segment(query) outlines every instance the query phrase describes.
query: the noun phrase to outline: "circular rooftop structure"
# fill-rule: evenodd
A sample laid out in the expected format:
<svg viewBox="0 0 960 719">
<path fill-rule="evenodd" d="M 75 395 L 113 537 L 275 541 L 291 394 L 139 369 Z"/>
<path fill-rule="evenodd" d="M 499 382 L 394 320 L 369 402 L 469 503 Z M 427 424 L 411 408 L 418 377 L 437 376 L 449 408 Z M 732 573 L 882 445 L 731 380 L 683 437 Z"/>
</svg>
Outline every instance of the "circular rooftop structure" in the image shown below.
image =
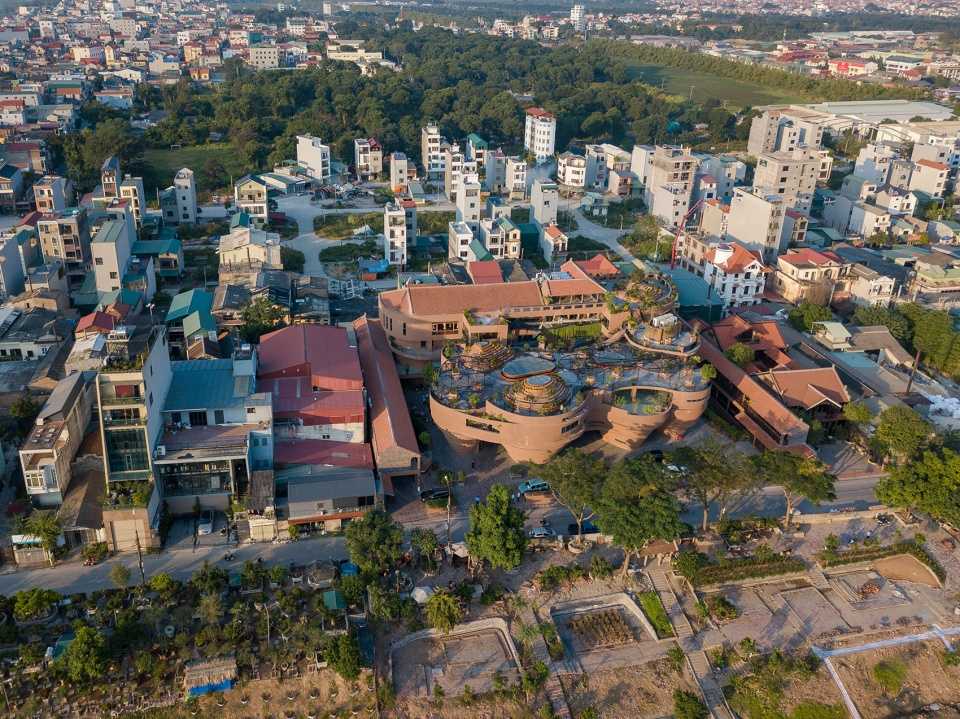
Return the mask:
<svg viewBox="0 0 960 719">
<path fill-rule="evenodd" d="M 572 395 L 571 387 L 557 374 L 544 373 L 526 377 L 513 383 L 505 392 L 505 398 L 516 411 L 540 414 L 550 414 L 559 411 Z"/>
<path fill-rule="evenodd" d="M 504 364 L 501 373 L 504 378 L 508 380 L 517 380 L 538 375 L 542 375 L 553 371 L 557 364 L 551 360 L 545 358 L 529 355 L 522 355 L 515 358 Z"/>
<path fill-rule="evenodd" d="M 513 357 L 513 352 L 502 342 L 491 340 L 483 340 L 469 345 L 465 348 L 461 357 L 462 363 L 466 368 L 481 372 L 488 372 L 498 368 Z"/>
</svg>

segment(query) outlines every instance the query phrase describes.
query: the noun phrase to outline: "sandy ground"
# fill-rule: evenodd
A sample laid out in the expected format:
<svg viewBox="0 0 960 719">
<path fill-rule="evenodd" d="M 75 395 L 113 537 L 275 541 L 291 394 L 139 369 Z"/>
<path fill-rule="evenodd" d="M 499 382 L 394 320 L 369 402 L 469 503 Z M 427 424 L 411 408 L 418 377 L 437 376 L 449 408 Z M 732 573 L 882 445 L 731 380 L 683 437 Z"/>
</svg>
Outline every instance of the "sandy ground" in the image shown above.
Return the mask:
<svg viewBox="0 0 960 719">
<path fill-rule="evenodd" d="M 833 662 L 847 689 L 864 719 L 891 719 L 933 703 L 960 706 L 960 667 L 943 667 L 939 658 L 945 647 L 938 641 L 917 643 L 835 658 Z M 901 660 L 907 669 L 906 679 L 900 693 L 895 697 L 886 696 L 873 678 L 873 668 L 880 660 Z"/>
<path fill-rule="evenodd" d="M 908 581 L 939 589 L 940 584 L 937 578 L 929 568 L 912 555 L 897 555 L 895 556 L 881 559 L 874 562 L 873 567 L 880 575 L 888 579 Z"/>
<path fill-rule="evenodd" d="M 410 699 L 401 701 L 392 710 L 384 712 L 383 716 L 400 719 L 527 719 L 536 716 L 536 704 L 528 703 L 523 699 L 516 700 L 508 699 L 492 699 L 477 700 L 465 705 L 461 699 L 444 698 L 441 702 L 422 699 Z"/>
<path fill-rule="evenodd" d="M 561 681 L 573 716 L 577 718 L 585 709 L 593 707 L 601 719 L 655 719 L 671 716 L 673 703 L 673 691 L 678 688 L 698 693 L 690 676 L 677 674 L 666 659 L 643 665 L 579 676 L 561 676 Z"/>
</svg>

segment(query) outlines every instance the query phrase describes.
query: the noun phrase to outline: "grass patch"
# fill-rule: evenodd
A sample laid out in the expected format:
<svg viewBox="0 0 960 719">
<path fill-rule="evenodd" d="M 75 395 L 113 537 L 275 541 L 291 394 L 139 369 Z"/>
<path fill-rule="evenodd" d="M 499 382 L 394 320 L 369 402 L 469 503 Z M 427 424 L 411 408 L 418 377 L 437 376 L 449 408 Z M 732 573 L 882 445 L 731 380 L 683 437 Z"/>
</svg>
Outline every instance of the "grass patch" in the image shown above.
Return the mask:
<svg viewBox="0 0 960 719">
<path fill-rule="evenodd" d="M 817 659 L 811 655 L 805 658 L 793 658 L 785 656 L 779 650 L 768 656 L 755 658 L 750 661 L 750 670 L 733 678 L 729 689 L 728 700 L 732 709 L 744 719 L 842 719 L 847 716 L 845 708 L 838 704 L 826 704 L 805 700 L 789 713 L 782 708 L 790 683 L 801 682 L 813 678 L 819 663 Z"/>
<path fill-rule="evenodd" d="M 318 236 L 329 239 L 343 239 L 352 237 L 355 230 L 367 225 L 376 233 L 383 233 L 383 212 L 370 212 L 368 213 L 357 213 L 330 215 L 318 215 L 313 219 L 314 230 Z"/>
<path fill-rule="evenodd" d="M 319 256 L 320 261 L 325 262 L 354 262 L 361 258 L 376 257 L 382 256 L 382 251 L 379 245 L 373 240 L 368 240 L 361 243 L 346 243 L 342 245 L 334 246 L 326 248 L 320 251 Z"/>
<path fill-rule="evenodd" d="M 451 211 L 428 211 L 424 210 L 417 213 L 417 228 L 418 234 L 425 235 L 448 235 L 448 224 L 455 220 L 455 212 Z"/>
<path fill-rule="evenodd" d="M 214 191 L 229 188 L 232 176 L 234 181 L 254 169 L 244 166 L 230 143 L 211 143 L 202 145 L 186 146 L 176 149 L 148 148 L 143 153 L 143 176 L 145 193 L 149 197 L 154 197 L 157 188 L 164 189 L 172 184 L 175 173 L 185 167 L 192 169 L 195 175 L 198 191 Z M 215 162 L 224 170 L 215 173 L 206 171 L 208 163 L 213 170 Z"/>
<path fill-rule="evenodd" d="M 574 255 L 578 254 L 591 255 L 600 252 L 604 252 L 609 249 L 605 244 L 583 236 L 578 235 L 569 239 L 568 244 L 568 255 Z"/>
<path fill-rule="evenodd" d="M 638 601 L 643 612 L 654 629 L 659 639 L 675 636 L 672 625 L 659 597 L 655 591 L 647 591 L 638 595 Z"/>
<path fill-rule="evenodd" d="M 544 623 L 539 625 L 541 635 L 545 642 L 551 659 L 555 661 L 563 660 L 564 656 L 564 649 L 555 627 L 552 623 Z"/>
<path fill-rule="evenodd" d="M 716 99 L 726 103 L 729 109 L 784 102 L 796 102 L 806 99 L 802 94 L 790 91 L 783 91 L 740 80 L 725 78 L 707 73 L 660 65 L 634 63 L 628 70 L 629 77 L 663 89 L 666 93 L 689 98 L 693 85 L 693 99 L 701 103 L 709 99 Z"/>
<path fill-rule="evenodd" d="M 879 661 L 873 668 L 872 673 L 874 679 L 884 692 L 890 695 L 895 695 L 899 693 L 906 678 L 907 672 L 907 667 L 902 661 L 894 659 Z"/>
<path fill-rule="evenodd" d="M 802 559 L 779 554 L 762 545 L 753 556 L 731 559 L 725 558 L 713 563 L 704 555 L 693 552 L 682 552 L 674 560 L 674 569 L 697 587 L 753 579 L 805 571 L 806 565 Z"/>
</svg>

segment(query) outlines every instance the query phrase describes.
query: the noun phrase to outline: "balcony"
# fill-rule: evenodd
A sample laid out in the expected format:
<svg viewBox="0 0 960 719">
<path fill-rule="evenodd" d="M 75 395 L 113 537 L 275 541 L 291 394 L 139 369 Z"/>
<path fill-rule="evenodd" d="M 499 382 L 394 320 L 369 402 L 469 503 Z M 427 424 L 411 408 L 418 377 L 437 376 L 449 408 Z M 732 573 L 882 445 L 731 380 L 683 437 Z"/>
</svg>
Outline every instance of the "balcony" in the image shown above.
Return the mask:
<svg viewBox="0 0 960 719">
<path fill-rule="evenodd" d="M 124 406 L 139 405 L 141 406 L 145 404 L 145 397 L 141 396 L 124 397 L 110 396 L 100 396 L 101 408 L 113 406 Z M 138 423 L 142 423 L 145 420 L 138 420 Z"/>
</svg>

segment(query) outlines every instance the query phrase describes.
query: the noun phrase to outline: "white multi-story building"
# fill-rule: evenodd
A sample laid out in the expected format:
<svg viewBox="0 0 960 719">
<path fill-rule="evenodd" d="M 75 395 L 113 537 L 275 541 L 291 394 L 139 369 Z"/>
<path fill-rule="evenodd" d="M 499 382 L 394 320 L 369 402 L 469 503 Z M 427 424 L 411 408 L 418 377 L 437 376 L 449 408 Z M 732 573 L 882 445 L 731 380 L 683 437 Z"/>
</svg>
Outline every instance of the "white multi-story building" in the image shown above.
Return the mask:
<svg viewBox="0 0 960 719">
<path fill-rule="evenodd" d="M 382 147 L 375 138 L 359 138 L 354 140 L 354 161 L 356 176 L 361 179 L 375 179 L 382 173 L 383 163 Z"/>
<path fill-rule="evenodd" d="M 531 220 L 535 222 L 542 228 L 556 223 L 558 214 L 559 192 L 556 184 L 547 180 L 538 179 L 533 182 L 531 193 Z"/>
<path fill-rule="evenodd" d="M 860 149 L 854 168 L 854 174 L 869 180 L 878 185 L 884 185 L 889 178 L 891 162 L 901 157 L 901 153 L 897 144 L 885 142 L 873 142 Z"/>
<path fill-rule="evenodd" d="M 479 227 L 481 212 L 480 192 L 481 188 L 478 176 L 474 174 L 466 174 L 460 178 L 457 186 L 456 201 L 456 222 L 466 224 L 475 234 Z"/>
<path fill-rule="evenodd" d="M 445 169 L 445 153 L 441 146 L 442 140 L 438 125 L 430 123 L 421 129 L 421 159 L 427 180 L 438 180 L 443 176 Z"/>
<path fill-rule="evenodd" d="M 516 259 L 520 258 L 521 242 L 520 229 L 506 216 L 492 218 L 485 218 L 480 220 L 478 237 L 486 249 L 494 259 Z"/>
<path fill-rule="evenodd" d="M 395 193 L 400 193 L 406 190 L 409 176 L 409 163 L 406 155 L 401 152 L 393 152 L 390 156 L 390 180 L 391 190 Z"/>
<path fill-rule="evenodd" d="M 525 121 L 524 148 L 534 156 L 538 164 L 545 161 L 553 156 L 555 148 L 556 124 L 556 117 L 541 107 L 533 107 L 526 110 Z"/>
<path fill-rule="evenodd" d="M 143 213 L 145 209 L 145 196 L 143 180 L 139 177 L 126 176 L 119 186 L 120 197 L 128 201 L 128 205 L 137 227 L 140 227 L 142 223 Z"/>
<path fill-rule="evenodd" d="M 736 188 L 731 202 L 726 221 L 727 225 L 726 239 L 736 241 L 752 252 L 756 252 L 767 263 L 773 262 L 786 248 L 789 236 L 785 230 L 785 217 L 790 205 L 779 195 L 761 196 L 742 188 Z"/>
<path fill-rule="evenodd" d="M 297 162 L 305 168 L 309 176 L 324 183 L 329 181 L 332 173 L 331 166 L 331 152 L 329 146 L 325 145 L 320 138 L 310 135 L 299 135 L 297 139 Z"/>
<path fill-rule="evenodd" d="M 734 188 L 745 183 L 747 167 L 745 163 L 735 157 L 728 155 L 709 155 L 703 156 L 695 155 L 700 162 L 697 172 L 697 178 L 708 175 L 714 179 L 716 190 L 715 198 L 728 202 L 732 198 Z"/>
<path fill-rule="evenodd" d="M 754 191 L 762 195 L 782 195 L 791 206 L 804 212 L 809 212 L 816 186 L 829 180 L 833 161 L 829 151 L 802 148 L 791 151 L 764 153 L 758 156 L 753 183 Z"/>
<path fill-rule="evenodd" d="M 527 190 L 527 165 L 523 158 L 518 156 L 511 156 L 506 158 L 504 170 L 504 190 L 510 199 L 515 201 L 525 199 Z"/>
<path fill-rule="evenodd" d="M 799 148 L 820 149 L 822 142 L 824 127 L 824 116 L 820 113 L 811 111 L 795 106 L 766 109 L 763 114 L 753 119 L 748 140 L 748 153 L 756 157 L 762 154 L 773 152 L 790 152 Z"/>
<path fill-rule="evenodd" d="M 760 304 L 766 281 L 766 277 L 770 270 L 762 261 L 757 253 L 751 251 L 735 241 L 722 242 L 704 239 L 689 234 L 684 236 L 681 258 L 681 264 L 704 279 L 722 301 L 724 310 L 736 307 Z"/>
<path fill-rule="evenodd" d="M 448 226 L 448 257 L 452 259 L 458 259 L 465 262 L 474 261 L 482 258 L 478 256 L 477 247 L 474 243 L 475 237 L 473 232 L 467 224 L 460 222 L 450 222 Z"/>
<path fill-rule="evenodd" d="M 564 152 L 558 157 L 557 176 L 557 180 L 560 185 L 567 189 L 578 191 L 584 189 L 586 182 L 586 174 L 587 162 L 585 157 L 569 152 Z"/>
<path fill-rule="evenodd" d="M 909 190 L 916 192 L 921 192 L 938 199 L 944 196 L 949 174 L 949 168 L 945 163 L 922 159 L 915 163 L 910 177 Z"/>
<path fill-rule="evenodd" d="M 586 23 L 583 5 L 578 4 L 573 6 L 572 7 L 570 13 L 570 21 L 575 31 L 582 34 L 586 28 Z"/>
<path fill-rule="evenodd" d="M 417 233 L 416 206 L 412 200 L 403 200 L 398 202 L 391 202 L 384 206 L 384 254 L 390 265 L 401 266 L 406 265 L 408 258 L 408 246 L 416 241 Z"/>
<path fill-rule="evenodd" d="M 178 218 L 177 222 L 181 224 L 195 224 L 197 220 L 197 195 L 195 179 L 193 171 L 188 168 L 182 168 L 175 174 L 173 186 L 175 193 Z"/>
<path fill-rule="evenodd" d="M 676 227 L 680 225 L 690 208 L 694 184 L 695 172 L 698 162 L 689 152 L 687 148 L 678 146 L 656 146 L 650 160 L 650 169 L 644 185 L 644 199 L 650 213 L 670 227 Z M 638 158 L 634 154 L 631 164 Z"/>
<path fill-rule="evenodd" d="M 554 265 L 555 262 L 561 261 L 566 254 L 568 245 L 568 237 L 553 223 L 541 228 L 539 239 L 540 248 L 544 258 L 549 265 Z"/>
</svg>

